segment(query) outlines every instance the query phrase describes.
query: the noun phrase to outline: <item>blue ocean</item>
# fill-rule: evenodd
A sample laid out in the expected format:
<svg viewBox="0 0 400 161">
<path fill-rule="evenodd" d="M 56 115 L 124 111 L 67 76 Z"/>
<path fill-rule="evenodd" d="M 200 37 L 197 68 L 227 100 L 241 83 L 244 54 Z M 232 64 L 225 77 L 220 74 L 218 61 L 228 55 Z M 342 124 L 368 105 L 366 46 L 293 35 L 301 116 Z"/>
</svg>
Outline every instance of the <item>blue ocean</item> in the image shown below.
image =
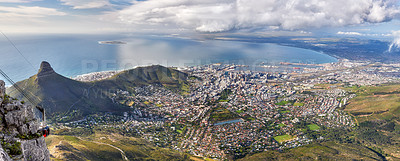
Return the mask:
<svg viewBox="0 0 400 161">
<path fill-rule="evenodd" d="M 116 70 L 129 69 L 138 66 L 142 66 L 156 64 L 179 67 L 215 63 L 233 63 L 252 66 L 263 64 L 275 64 L 280 62 L 307 63 L 317 64 L 335 62 L 338 60 L 322 53 L 309 50 L 272 44 L 239 42 L 240 41 L 206 40 L 198 40 L 168 36 L 146 35 L 58 35 L 7 35 L 13 44 L 12 44 L 4 37 L 0 37 L 0 68 L 12 78 L 15 82 L 28 78 L 37 73 L 41 61 L 48 61 L 53 67 L 55 71 L 67 77 L 74 77 L 78 75 L 94 72 Z M 98 41 L 115 41 L 113 40 L 126 42 L 126 44 L 99 44 Z"/>
</svg>

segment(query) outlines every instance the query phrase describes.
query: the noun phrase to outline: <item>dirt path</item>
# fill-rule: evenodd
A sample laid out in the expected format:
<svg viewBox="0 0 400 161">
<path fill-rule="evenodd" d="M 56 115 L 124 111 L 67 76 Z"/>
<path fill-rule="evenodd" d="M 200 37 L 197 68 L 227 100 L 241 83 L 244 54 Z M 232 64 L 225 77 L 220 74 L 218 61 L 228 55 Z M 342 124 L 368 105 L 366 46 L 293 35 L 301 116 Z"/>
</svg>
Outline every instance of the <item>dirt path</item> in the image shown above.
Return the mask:
<svg viewBox="0 0 400 161">
<path fill-rule="evenodd" d="M 123 159 L 127 161 L 129 161 L 127 157 L 126 156 L 125 152 L 119 148 L 110 144 L 100 142 L 94 141 L 89 141 L 97 144 L 99 144 L 106 145 L 111 147 L 119 151 L 120 151 L 121 154 Z"/>
<path fill-rule="evenodd" d="M 104 143 L 95 141 L 91 141 L 83 139 L 79 137 L 80 140 L 82 140 L 98 144 L 105 145 L 109 146 L 119 151 L 120 151 L 121 155 L 123 160 L 128 161 L 129 161 L 129 160 L 126 155 L 124 151 L 117 147 L 107 143 Z"/>
</svg>

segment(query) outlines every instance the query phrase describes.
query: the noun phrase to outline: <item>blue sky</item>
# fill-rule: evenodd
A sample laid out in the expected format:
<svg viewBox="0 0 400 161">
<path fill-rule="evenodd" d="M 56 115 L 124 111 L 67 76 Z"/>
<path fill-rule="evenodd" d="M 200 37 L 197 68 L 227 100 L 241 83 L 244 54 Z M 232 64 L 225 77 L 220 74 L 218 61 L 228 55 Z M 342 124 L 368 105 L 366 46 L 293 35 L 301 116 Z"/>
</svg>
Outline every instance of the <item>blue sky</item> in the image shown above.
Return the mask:
<svg viewBox="0 0 400 161">
<path fill-rule="evenodd" d="M 233 32 L 282 33 L 296 35 L 315 35 L 360 36 L 381 38 L 392 37 L 393 33 L 400 30 L 400 18 L 399 0 L 359 0 L 355 1 L 341 0 L 214 0 L 149 0 L 145 1 L 129 0 L 0 0 L 0 30 L 9 33 L 91 33 L 140 32 L 175 33 L 192 32 L 196 33 Z"/>
</svg>

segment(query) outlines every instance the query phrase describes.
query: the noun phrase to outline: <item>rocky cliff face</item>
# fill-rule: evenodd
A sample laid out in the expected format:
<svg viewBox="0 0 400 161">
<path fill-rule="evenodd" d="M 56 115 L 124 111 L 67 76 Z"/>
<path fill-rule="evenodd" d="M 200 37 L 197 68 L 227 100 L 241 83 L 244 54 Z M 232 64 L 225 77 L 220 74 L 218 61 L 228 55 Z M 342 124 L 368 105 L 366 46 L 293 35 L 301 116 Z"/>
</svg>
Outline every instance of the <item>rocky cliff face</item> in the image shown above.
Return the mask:
<svg viewBox="0 0 400 161">
<path fill-rule="evenodd" d="M 0 79 L 0 99 L 2 99 L 5 94 L 5 92 L 6 90 L 4 81 L 1 81 Z"/>
<path fill-rule="evenodd" d="M 4 82 L 0 80 L 0 139 L 1 143 L 0 154 L 0 161 L 4 160 L 7 161 L 9 160 L 46 161 L 50 160 L 50 155 L 45 142 L 44 138 L 41 134 L 37 133 L 39 126 L 39 121 L 35 118 L 34 109 L 31 105 L 26 105 L 22 102 L 5 95 L 5 91 Z"/>
<path fill-rule="evenodd" d="M 53 74 L 57 74 L 56 73 L 48 62 L 44 61 L 41 64 L 39 71 L 37 75 L 38 78 L 40 78 L 48 76 Z"/>
</svg>

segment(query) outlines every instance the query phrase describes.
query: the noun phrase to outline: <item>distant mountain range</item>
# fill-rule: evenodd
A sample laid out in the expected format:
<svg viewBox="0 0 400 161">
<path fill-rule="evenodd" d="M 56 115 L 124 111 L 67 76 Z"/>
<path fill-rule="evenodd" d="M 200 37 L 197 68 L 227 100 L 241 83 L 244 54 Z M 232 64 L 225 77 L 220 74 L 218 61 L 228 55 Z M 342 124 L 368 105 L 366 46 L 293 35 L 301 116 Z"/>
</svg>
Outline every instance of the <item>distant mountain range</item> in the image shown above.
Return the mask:
<svg viewBox="0 0 400 161">
<path fill-rule="evenodd" d="M 396 49 L 390 52 L 388 51 L 390 46 L 391 42 L 381 40 L 365 39 L 358 38 L 354 37 L 348 38 L 322 37 L 293 37 L 270 37 L 239 35 L 228 35 L 230 36 L 216 37 L 210 39 L 215 39 L 228 41 L 232 41 L 264 43 L 272 43 L 281 45 L 285 46 L 289 46 L 307 49 L 324 53 L 337 58 L 343 58 L 351 60 L 373 61 L 391 63 L 396 62 L 400 62 L 400 50 Z"/>
<path fill-rule="evenodd" d="M 128 107 L 114 102 L 108 97 L 112 91 L 121 90 L 132 92 L 133 87 L 153 84 L 154 85 L 160 85 L 173 90 L 179 90 L 179 88 L 187 83 L 187 74 L 173 69 L 157 65 L 146 67 L 140 67 L 122 72 L 110 78 L 104 80 L 92 82 L 82 82 L 70 79 L 55 72 L 48 62 L 42 62 L 38 73 L 28 79 L 15 83 L 22 89 L 35 100 L 38 104 L 46 109 L 46 113 L 51 117 L 57 116 L 66 116 L 75 115 L 71 118 L 78 118 L 82 116 L 99 112 L 119 112 L 126 111 Z M 15 85 L 8 89 L 8 94 L 16 98 L 26 100 L 20 92 L 16 90 Z"/>
</svg>

